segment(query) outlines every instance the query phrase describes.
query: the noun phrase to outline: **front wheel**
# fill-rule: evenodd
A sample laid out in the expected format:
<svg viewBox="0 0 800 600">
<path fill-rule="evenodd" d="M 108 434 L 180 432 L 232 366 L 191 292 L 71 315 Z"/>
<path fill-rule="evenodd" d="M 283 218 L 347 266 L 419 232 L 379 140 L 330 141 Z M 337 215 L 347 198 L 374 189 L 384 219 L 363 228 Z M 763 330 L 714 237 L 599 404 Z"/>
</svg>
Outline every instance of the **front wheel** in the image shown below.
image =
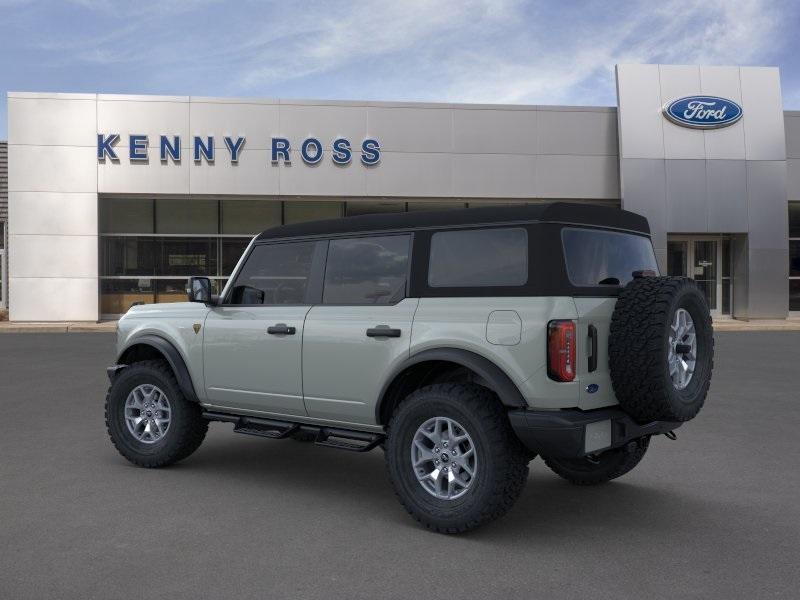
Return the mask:
<svg viewBox="0 0 800 600">
<path fill-rule="evenodd" d="M 170 465 L 187 457 L 199 447 L 207 433 L 208 423 L 203 417 L 199 405 L 189 401 L 183 395 L 169 366 L 162 361 L 152 360 L 135 363 L 127 367 L 117 375 L 106 396 L 105 415 L 107 430 L 112 442 L 121 455 L 138 466 L 154 468 Z"/>
<path fill-rule="evenodd" d="M 483 387 L 463 384 L 440 384 L 425 387 L 413 393 L 398 406 L 390 421 L 386 446 L 386 462 L 390 478 L 398 497 L 411 516 L 428 528 L 441 533 L 461 533 L 502 516 L 509 510 L 522 492 L 528 476 L 528 458 L 512 430 L 505 412 L 495 395 Z"/>
<path fill-rule="evenodd" d="M 648 436 L 630 442 L 622 447 L 610 450 L 598 455 L 574 459 L 544 458 L 545 464 L 555 473 L 570 482 L 577 485 L 595 485 L 607 482 L 626 474 L 639 464 L 648 448 L 650 439 Z"/>
</svg>

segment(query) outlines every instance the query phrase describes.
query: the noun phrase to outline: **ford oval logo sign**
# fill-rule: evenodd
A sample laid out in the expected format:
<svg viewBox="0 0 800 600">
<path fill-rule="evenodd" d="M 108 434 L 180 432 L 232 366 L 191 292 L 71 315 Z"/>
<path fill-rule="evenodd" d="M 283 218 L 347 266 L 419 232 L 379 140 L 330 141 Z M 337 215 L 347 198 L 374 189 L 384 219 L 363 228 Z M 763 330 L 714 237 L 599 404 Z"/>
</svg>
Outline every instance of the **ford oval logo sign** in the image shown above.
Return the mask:
<svg viewBox="0 0 800 600">
<path fill-rule="evenodd" d="M 739 120 L 742 116 L 742 109 L 737 103 L 725 98 L 710 96 L 690 96 L 677 99 L 665 105 L 663 111 L 665 116 L 672 122 L 685 127 L 703 129 L 719 128 L 731 125 Z"/>
</svg>

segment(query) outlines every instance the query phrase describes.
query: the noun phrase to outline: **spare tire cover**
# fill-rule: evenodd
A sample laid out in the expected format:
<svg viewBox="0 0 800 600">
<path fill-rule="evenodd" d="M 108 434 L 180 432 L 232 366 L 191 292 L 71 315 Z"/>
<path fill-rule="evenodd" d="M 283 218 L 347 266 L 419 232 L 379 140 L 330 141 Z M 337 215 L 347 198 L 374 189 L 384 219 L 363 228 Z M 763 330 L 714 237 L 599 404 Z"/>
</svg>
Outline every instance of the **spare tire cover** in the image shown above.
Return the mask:
<svg viewBox="0 0 800 600">
<path fill-rule="evenodd" d="M 710 311 L 704 295 L 693 280 L 683 277 L 638 277 L 629 282 L 620 293 L 611 321 L 609 345 L 609 365 L 613 388 L 621 408 L 640 423 L 658 420 L 673 421 L 686 421 L 695 417 L 703 406 L 709 388 L 713 366 L 714 342 Z"/>
</svg>

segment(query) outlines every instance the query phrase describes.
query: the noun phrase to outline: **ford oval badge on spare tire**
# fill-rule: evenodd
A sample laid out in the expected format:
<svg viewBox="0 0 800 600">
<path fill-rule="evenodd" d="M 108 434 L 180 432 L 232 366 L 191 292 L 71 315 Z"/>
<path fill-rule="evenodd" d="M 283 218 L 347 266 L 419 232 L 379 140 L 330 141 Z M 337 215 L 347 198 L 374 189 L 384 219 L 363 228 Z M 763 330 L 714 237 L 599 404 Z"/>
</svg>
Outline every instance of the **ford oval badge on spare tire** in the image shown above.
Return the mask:
<svg viewBox="0 0 800 600">
<path fill-rule="evenodd" d="M 596 393 L 599 389 L 599 385 L 594 383 L 587 385 L 586 389 L 587 393 L 592 394 Z"/>
<path fill-rule="evenodd" d="M 674 100 L 665 105 L 663 109 L 664 115 L 675 124 L 690 128 L 711 129 L 729 126 L 741 119 L 742 115 L 742 108 L 734 101 L 720 97 L 710 96 L 690 96 Z"/>
</svg>

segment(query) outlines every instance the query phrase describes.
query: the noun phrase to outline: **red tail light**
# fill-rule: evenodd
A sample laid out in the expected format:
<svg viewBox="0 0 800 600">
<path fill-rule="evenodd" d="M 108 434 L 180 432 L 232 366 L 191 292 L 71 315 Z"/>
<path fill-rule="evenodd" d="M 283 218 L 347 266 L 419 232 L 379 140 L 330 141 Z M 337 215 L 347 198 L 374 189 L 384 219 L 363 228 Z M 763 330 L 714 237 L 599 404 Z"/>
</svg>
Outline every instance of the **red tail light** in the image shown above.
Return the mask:
<svg viewBox="0 0 800 600">
<path fill-rule="evenodd" d="M 548 374 L 550 378 L 556 381 L 566 382 L 573 381 L 575 377 L 575 363 L 576 351 L 575 346 L 576 332 L 575 323 L 570 320 L 555 320 L 548 323 Z"/>
</svg>

